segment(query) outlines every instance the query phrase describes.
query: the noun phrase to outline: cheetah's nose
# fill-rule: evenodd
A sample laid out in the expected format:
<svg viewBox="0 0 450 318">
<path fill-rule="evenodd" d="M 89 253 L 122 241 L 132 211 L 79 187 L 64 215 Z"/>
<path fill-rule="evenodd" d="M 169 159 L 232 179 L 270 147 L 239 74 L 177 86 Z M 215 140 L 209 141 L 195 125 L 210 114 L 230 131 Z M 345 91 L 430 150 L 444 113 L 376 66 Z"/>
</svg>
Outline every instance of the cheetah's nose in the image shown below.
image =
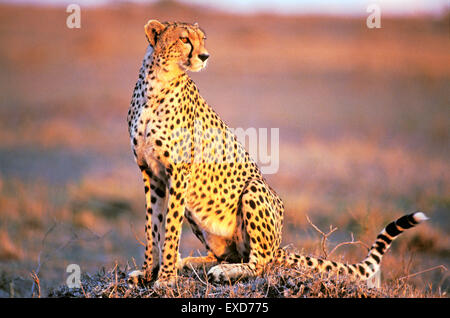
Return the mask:
<svg viewBox="0 0 450 318">
<path fill-rule="evenodd" d="M 210 55 L 207 53 L 202 53 L 204 54 L 199 54 L 198 57 L 202 62 L 206 61 Z"/>
</svg>

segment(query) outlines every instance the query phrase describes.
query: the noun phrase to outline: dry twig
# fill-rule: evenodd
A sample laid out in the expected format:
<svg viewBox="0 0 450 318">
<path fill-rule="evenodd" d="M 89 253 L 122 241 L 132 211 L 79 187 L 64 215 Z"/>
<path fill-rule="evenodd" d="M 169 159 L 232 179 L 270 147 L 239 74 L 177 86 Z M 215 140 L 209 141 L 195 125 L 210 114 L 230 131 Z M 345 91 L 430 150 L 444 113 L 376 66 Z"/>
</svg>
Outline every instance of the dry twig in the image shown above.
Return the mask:
<svg viewBox="0 0 450 318">
<path fill-rule="evenodd" d="M 321 243 L 321 247 L 323 255 L 324 255 L 324 259 L 327 259 L 328 255 L 326 247 L 326 242 L 328 238 L 333 232 L 337 230 L 337 227 L 333 228 L 332 224 L 331 226 L 330 224 L 330 229 L 328 233 L 325 233 L 318 228 L 317 226 L 313 224 L 307 215 L 306 216 L 307 220 L 310 225 L 319 233 L 322 235 Z"/>
<path fill-rule="evenodd" d="M 131 231 L 132 231 L 134 236 L 135 236 L 135 238 L 141 245 L 145 247 L 147 245 L 143 242 L 141 241 L 143 240 L 139 239 L 139 238 L 134 230 L 133 224 L 130 221 L 130 225 Z"/>
<path fill-rule="evenodd" d="M 410 278 L 427 272 L 441 268 L 440 269 L 443 271 L 447 271 L 448 269 L 443 265 L 438 265 L 433 267 L 417 272 L 418 273 L 409 274 L 405 276 L 399 278 L 399 280 L 409 279 Z"/>
<path fill-rule="evenodd" d="M 196 271 L 194 267 L 191 264 L 189 265 L 193 273 L 194 273 L 197 278 L 203 285 L 208 286 L 207 280 L 205 283 L 201 278 L 200 278 Z"/>
<path fill-rule="evenodd" d="M 34 271 L 33 270 L 31 274 L 30 272 L 31 279 L 32 278 L 35 285 L 36 287 L 37 285 L 38 293 L 38 298 L 41 298 L 41 294 L 40 281 L 38 276 L 36 272 Z M 32 294 L 32 297 L 34 297 L 34 294 Z"/>
<path fill-rule="evenodd" d="M 330 255 L 334 253 L 338 248 L 344 245 L 358 245 L 358 244 L 363 246 L 367 249 L 365 250 L 369 250 L 369 246 L 363 242 L 358 240 L 359 241 L 355 241 L 354 238 L 353 233 L 351 233 L 351 241 L 347 242 L 344 242 L 340 243 L 333 248 L 329 254 Z"/>
</svg>

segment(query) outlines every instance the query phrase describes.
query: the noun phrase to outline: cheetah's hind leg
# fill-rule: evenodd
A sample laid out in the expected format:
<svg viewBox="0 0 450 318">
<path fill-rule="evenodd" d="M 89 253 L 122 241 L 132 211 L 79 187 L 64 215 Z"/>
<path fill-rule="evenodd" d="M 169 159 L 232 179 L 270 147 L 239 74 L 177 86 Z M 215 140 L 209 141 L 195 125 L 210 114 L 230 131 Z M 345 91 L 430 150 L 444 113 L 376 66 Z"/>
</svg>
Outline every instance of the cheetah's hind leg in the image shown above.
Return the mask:
<svg viewBox="0 0 450 318">
<path fill-rule="evenodd" d="M 264 266 L 273 260 L 274 250 L 279 246 L 280 229 L 279 220 L 275 219 L 281 217 L 274 203 L 277 199 L 262 180 L 252 180 L 243 191 L 241 201 L 244 230 L 247 234 L 249 238 L 249 257 L 247 263 L 220 264 L 212 268 L 208 273 L 208 281 L 215 283 L 219 283 L 228 281 L 233 282 L 237 280 L 258 276 L 263 272 Z"/>
</svg>

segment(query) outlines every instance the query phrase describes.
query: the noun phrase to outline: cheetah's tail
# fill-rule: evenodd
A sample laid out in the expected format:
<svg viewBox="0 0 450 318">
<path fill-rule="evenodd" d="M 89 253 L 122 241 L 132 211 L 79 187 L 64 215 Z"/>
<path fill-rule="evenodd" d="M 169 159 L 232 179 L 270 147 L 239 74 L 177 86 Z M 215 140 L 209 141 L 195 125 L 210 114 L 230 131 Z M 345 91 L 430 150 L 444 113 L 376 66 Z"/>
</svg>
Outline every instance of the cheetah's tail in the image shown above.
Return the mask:
<svg viewBox="0 0 450 318">
<path fill-rule="evenodd" d="M 278 260 L 289 266 L 302 265 L 316 269 L 322 272 L 330 271 L 348 275 L 355 278 L 367 281 L 369 287 L 379 287 L 379 272 L 381 261 L 383 256 L 389 248 L 395 238 L 405 230 L 411 228 L 428 219 L 424 213 L 420 212 L 405 215 L 390 223 L 382 230 L 369 250 L 368 256 L 360 262 L 355 264 L 346 264 L 310 257 L 289 253 L 281 249 L 278 252 Z"/>
<path fill-rule="evenodd" d="M 374 277 L 377 280 L 368 283 L 379 287 L 379 271 L 382 258 L 393 242 L 404 230 L 412 228 L 424 221 L 428 220 L 428 217 L 422 212 L 416 212 L 411 214 L 405 215 L 390 223 L 382 230 L 369 250 L 368 256 L 362 261 L 356 265 L 359 273 L 359 277 L 362 279 L 368 280 Z"/>
</svg>

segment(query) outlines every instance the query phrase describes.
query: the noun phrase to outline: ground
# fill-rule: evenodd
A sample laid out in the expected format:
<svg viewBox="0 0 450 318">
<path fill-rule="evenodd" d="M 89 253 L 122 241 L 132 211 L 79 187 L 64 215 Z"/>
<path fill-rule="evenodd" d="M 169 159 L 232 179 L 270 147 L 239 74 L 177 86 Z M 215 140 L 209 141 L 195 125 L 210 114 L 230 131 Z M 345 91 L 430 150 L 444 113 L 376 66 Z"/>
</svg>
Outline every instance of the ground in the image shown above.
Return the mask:
<svg viewBox="0 0 450 318">
<path fill-rule="evenodd" d="M 95 274 L 82 276 L 82 288 L 76 289 L 63 285 L 49 291 L 49 297 L 96 298 L 163 298 L 167 297 L 176 298 L 301 298 L 309 297 L 322 298 L 357 298 L 416 297 L 430 297 L 437 296 L 422 291 L 403 281 L 399 280 L 386 285 L 379 289 L 368 288 L 364 283 L 351 281 L 343 277 L 339 278 L 302 269 L 294 270 L 276 266 L 270 266 L 267 271 L 262 277 L 252 278 L 232 284 L 215 285 L 209 284 L 206 278 L 206 272 L 192 273 L 181 276 L 174 288 L 152 288 L 152 286 L 141 286 L 133 288 L 129 288 L 126 282 L 128 268 L 121 268 L 116 266 L 108 270 L 103 269 Z"/>
<path fill-rule="evenodd" d="M 282 246 L 290 244 L 301 252 L 322 257 L 321 236 L 308 223 L 306 216 L 325 233 L 330 226 L 339 228 L 326 240 L 329 252 L 339 243 L 353 239 L 370 245 L 379 230 L 390 221 L 406 213 L 422 210 L 430 216 L 430 221 L 399 238 L 383 260 L 383 282 L 389 286 L 407 275 L 422 273 L 403 280 L 414 287 L 419 297 L 446 296 L 449 290 L 448 268 L 450 264 L 450 244 L 449 89 L 450 67 L 449 62 L 448 17 L 382 18 L 383 29 L 370 30 L 365 27 L 365 18 L 298 17 L 266 15 L 238 16 L 176 5 L 126 5 L 82 9 L 82 29 L 67 29 L 65 7 L 39 8 L 0 5 L 0 97 L 0 297 L 37 295 L 31 273 L 39 278 L 42 297 L 65 284 L 68 264 L 79 264 L 83 274 L 94 276 L 103 265 L 108 273 L 118 264 L 123 271 L 126 264 L 142 264 L 145 214 L 142 180 L 131 155 L 125 117 L 146 44 L 143 25 L 151 18 L 197 22 L 207 33 L 206 46 L 211 56 L 206 70 L 192 75 L 202 94 L 229 126 L 236 128 L 268 128 L 279 128 L 279 165 L 276 173 L 266 175 L 268 182 L 284 200 L 286 209 Z M 366 253 L 364 246 L 358 244 L 341 246 L 328 257 L 349 262 L 359 261 Z M 182 230 L 181 256 L 205 252 L 187 227 Z M 271 283 L 261 280 L 259 287 L 264 291 Z M 105 288 L 114 281 L 104 275 Z M 187 278 L 184 283 L 191 283 L 195 278 Z M 197 281 L 197 289 L 206 287 Z"/>
</svg>

